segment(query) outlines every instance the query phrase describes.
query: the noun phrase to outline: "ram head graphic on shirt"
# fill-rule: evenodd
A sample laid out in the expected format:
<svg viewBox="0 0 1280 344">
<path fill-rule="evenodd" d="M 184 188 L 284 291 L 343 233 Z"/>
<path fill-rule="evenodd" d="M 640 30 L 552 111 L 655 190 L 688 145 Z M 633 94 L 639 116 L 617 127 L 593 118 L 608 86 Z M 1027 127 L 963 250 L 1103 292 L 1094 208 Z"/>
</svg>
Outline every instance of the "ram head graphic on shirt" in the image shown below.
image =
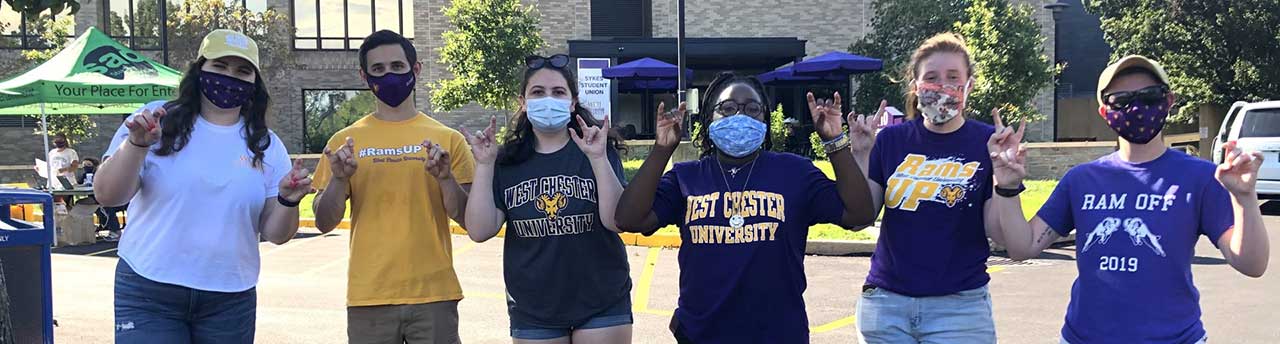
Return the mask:
<svg viewBox="0 0 1280 344">
<path fill-rule="evenodd" d="M 554 219 L 558 216 L 559 211 L 563 209 L 567 205 L 568 199 L 564 194 L 558 192 L 551 196 L 544 194 L 539 196 L 535 203 L 537 209 L 547 215 L 547 218 Z"/>
<path fill-rule="evenodd" d="M 910 211 L 916 211 L 923 202 L 935 202 L 945 204 L 949 209 L 966 202 L 965 196 L 981 185 L 975 179 L 981 169 L 980 162 L 968 161 L 955 157 L 931 158 L 918 154 L 908 154 L 895 170 L 888 180 L 885 189 L 885 204 L 886 208 Z"/>
</svg>

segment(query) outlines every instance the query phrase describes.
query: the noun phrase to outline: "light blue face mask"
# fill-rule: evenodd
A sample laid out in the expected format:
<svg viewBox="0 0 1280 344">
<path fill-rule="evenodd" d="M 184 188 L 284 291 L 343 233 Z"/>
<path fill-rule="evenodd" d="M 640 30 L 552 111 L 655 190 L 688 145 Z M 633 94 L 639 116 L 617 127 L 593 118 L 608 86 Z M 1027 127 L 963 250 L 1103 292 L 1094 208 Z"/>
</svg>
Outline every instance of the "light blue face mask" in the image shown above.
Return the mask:
<svg viewBox="0 0 1280 344">
<path fill-rule="evenodd" d="M 709 130 L 710 137 L 718 149 L 725 154 L 735 158 L 742 158 L 755 152 L 762 146 L 768 128 L 764 123 L 745 114 L 740 113 L 728 117 L 724 117 L 711 123 Z"/>
<path fill-rule="evenodd" d="M 540 98 L 528 99 L 526 103 L 527 109 L 527 116 L 532 125 L 535 130 L 546 132 L 560 131 L 565 129 L 571 118 L 571 113 L 570 108 L 572 104 L 572 100 L 550 97 L 544 97 Z"/>
</svg>

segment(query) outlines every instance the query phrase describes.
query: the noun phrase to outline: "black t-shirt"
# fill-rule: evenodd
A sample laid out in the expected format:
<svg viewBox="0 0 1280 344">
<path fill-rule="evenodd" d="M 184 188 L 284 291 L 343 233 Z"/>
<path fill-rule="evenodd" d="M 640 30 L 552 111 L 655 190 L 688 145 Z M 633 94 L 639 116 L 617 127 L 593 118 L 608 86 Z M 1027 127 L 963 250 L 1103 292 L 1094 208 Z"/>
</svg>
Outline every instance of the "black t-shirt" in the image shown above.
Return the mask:
<svg viewBox="0 0 1280 344">
<path fill-rule="evenodd" d="M 510 316 L 519 321 L 539 326 L 556 327 L 576 326 L 630 296 L 631 283 L 625 248 L 618 234 L 604 228 L 599 218 L 596 181 L 589 160 L 574 142 L 569 141 L 563 149 L 551 154 L 536 153 L 524 162 L 516 165 L 497 165 L 494 177 L 494 197 L 497 208 L 504 212 L 506 219 L 506 236 L 504 250 L 504 272 Z M 616 151 L 609 149 L 608 158 L 618 179 L 623 180 L 622 167 Z"/>
</svg>

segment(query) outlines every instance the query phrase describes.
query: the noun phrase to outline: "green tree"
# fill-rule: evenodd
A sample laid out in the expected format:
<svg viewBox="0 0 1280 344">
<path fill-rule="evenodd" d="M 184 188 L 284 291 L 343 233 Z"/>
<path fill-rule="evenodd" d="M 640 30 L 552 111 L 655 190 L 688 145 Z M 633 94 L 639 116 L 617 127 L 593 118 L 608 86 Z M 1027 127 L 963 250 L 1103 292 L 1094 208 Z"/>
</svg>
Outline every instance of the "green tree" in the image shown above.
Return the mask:
<svg viewBox="0 0 1280 344">
<path fill-rule="evenodd" d="M 522 6 L 519 0 L 455 0 L 443 12 L 455 29 L 443 32 L 444 45 L 441 51 L 440 61 L 450 71 L 454 78 L 441 80 L 432 86 L 431 100 L 436 109 L 446 111 L 458 108 L 472 102 L 488 108 L 509 110 L 515 108 L 515 95 L 519 94 L 518 86 L 520 82 L 523 58 L 542 48 L 545 44 L 539 33 L 539 16 L 534 6 Z"/>
<path fill-rule="evenodd" d="M 41 46 L 45 46 L 49 49 L 25 50 L 21 52 L 25 62 L 20 70 L 25 70 L 38 65 L 52 58 L 63 49 L 68 42 L 73 28 L 72 17 L 68 16 L 55 17 L 48 14 L 44 14 L 33 20 L 28 21 L 28 27 L 40 34 Z M 61 134 L 73 139 L 88 140 L 96 135 L 96 123 L 87 115 L 53 115 L 48 117 L 48 123 L 45 123 L 50 136 Z M 40 121 L 42 116 L 31 116 L 35 121 Z"/>
<path fill-rule="evenodd" d="M 365 91 L 319 91 L 305 93 L 304 100 L 307 119 L 305 150 L 310 153 L 321 153 L 334 133 L 352 124 L 356 121 L 374 111 L 376 107 L 372 93 Z"/>
<path fill-rule="evenodd" d="M 855 76 L 860 85 L 854 96 L 856 110 L 865 113 L 875 111 L 881 99 L 888 100 L 890 104 L 904 104 L 903 95 L 910 80 L 900 80 L 911 55 L 920 43 L 936 34 L 951 31 L 962 35 L 971 49 L 977 66 L 976 83 L 971 93 L 968 116 L 988 120 L 990 110 L 997 106 L 1003 107 L 1006 115 L 1013 120 L 1024 119 L 1034 120 L 1041 117 L 1029 103 L 1037 93 L 1052 81 L 1053 66 L 1043 54 L 1042 44 L 1045 39 L 1040 33 L 1040 28 L 1032 17 L 1032 9 L 1026 4 L 1013 5 L 1007 0 L 875 0 L 872 4 L 875 15 L 872 20 L 872 31 L 851 46 L 849 50 L 854 53 L 880 58 L 886 63 L 883 72 Z"/>
<path fill-rule="evenodd" d="M 870 113 L 877 110 L 878 105 L 882 99 L 888 100 L 889 104 L 903 104 L 906 83 L 901 80 L 905 66 L 914 50 L 924 40 L 936 34 L 950 30 L 958 23 L 964 20 L 965 9 L 969 7 L 971 0 L 875 0 L 872 4 L 874 15 L 871 23 L 872 31 L 850 46 L 849 51 L 853 53 L 883 59 L 884 68 L 881 72 L 862 74 L 855 76 L 859 86 L 854 95 L 854 104 L 859 113 Z"/>
<path fill-rule="evenodd" d="M 769 121 L 769 127 L 770 139 L 772 143 L 772 151 L 777 152 L 787 152 L 787 143 L 789 134 L 788 130 L 789 130 L 788 126 L 785 122 L 785 115 L 783 112 L 781 104 L 779 104 L 774 111 L 770 113 Z"/>
<path fill-rule="evenodd" d="M 46 12 L 51 13 L 61 13 L 65 10 L 74 15 L 80 8 L 80 3 L 76 0 L 4 0 L 4 2 L 13 10 L 31 17 L 37 17 Z"/>
<path fill-rule="evenodd" d="M 970 118 L 977 118 L 990 121 L 990 111 L 998 107 L 1002 109 L 1002 116 L 1009 124 L 1023 119 L 1030 122 L 1045 118 L 1030 102 L 1042 90 L 1051 83 L 1055 68 L 1043 51 L 1043 44 L 1046 38 L 1041 35 L 1040 27 L 1033 18 L 1033 9 L 1027 4 L 1014 5 L 1007 0 L 974 0 L 966 10 L 967 21 L 956 25 L 956 31 L 965 38 L 976 63 L 976 79 L 966 107 Z"/>
<path fill-rule="evenodd" d="M 1132 54 L 1144 55 L 1159 61 L 1169 74 L 1172 90 L 1179 95 L 1181 105 L 1172 114 L 1170 121 L 1191 124 L 1197 117 L 1196 111 L 1203 105 L 1225 105 L 1238 100 L 1252 101 L 1280 98 L 1280 29 L 1280 0 L 1249 0 L 1229 1 L 1195 0 L 1168 1 L 1160 0 L 1085 0 L 1084 9 L 1100 16 L 1105 39 L 1113 48 L 1113 60 Z"/>
<path fill-rule="evenodd" d="M 271 7 L 261 12 L 249 11 L 237 1 L 231 2 L 220 0 L 186 0 L 178 11 L 171 4 L 168 11 L 168 44 L 170 51 L 170 65 L 180 70 L 185 70 L 188 63 L 197 57 L 199 46 L 204 36 L 215 29 L 229 29 L 241 32 L 255 40 L 259 47 L 261 67 L 264 79 L 269 81 L 277 77 L 285 76 L 294 69 L 295 57 L 291 44 L 295 29 L 287 15 Z M 138 17 L 153 16 L 156 6 L 140 7 Z"/>
</svg>

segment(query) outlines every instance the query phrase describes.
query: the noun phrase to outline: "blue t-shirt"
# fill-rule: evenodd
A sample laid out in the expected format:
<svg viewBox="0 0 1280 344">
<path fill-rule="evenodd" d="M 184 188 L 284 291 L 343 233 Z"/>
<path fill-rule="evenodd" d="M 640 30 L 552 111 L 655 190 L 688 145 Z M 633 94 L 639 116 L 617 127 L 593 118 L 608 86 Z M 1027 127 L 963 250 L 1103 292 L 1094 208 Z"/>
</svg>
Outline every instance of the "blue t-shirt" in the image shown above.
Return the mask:
<svg viewBox="0 0 1280 344">
<path fill-rule="evenodd" d="M 680 295 L 675 317 L 687 336 L 696 343 L 807 343 L 809 331 L 803 296 L 806 286 L 803 264 L 808 227 L 815 224 L 840 222 L 844 207 L 834 183 L 807 159 L 793 154 L 762 152 L 755 162 L 740 166 L 720 165 L 714 157 L 677 164 L 661 178 L 652 209 L 663 225 L 679 225 L 683 243 L 678 256 L 680 267 Z M 741 226 L 733 226 L 735 214 L 742 215 Z"/>
<path fill-rule="evenodd" d="M 927 130 L 922 120 L 914 120 L 883 129 L 878 135 L 869 162 L 869 178 L 884 188 L 884 211 L 878 244 L 873 255 L 867 283 L 900 294 L 916 297 L 947 295 L 984 286 L 990 281 L 985 266 L 989 253 L 983 210 L 992 193 L 992 167 L 986 143 L 994 132 L 994 127 L 975 120 L 966 120 L 963 126 L 953 133 L 939 134 Z"/>
<path fill-rule="evenodd" d="M 1074 229 L 1081 228 L 1076 237 L 1078 277 L 1074 284 L 1062 334 L 1067 341 L 1080 344 L 1095 343 L 1193 343 L 1204 337 L 1205 331 L 1200 321 L 1199 294 L 1192 281 L 1191 262 L 1199 236 L 1205 235 L 1216 245 L 1221 236 L 1234 222 L 1230 196 L 1214 176 L 1215 166 L 1211 163 L 1170 149 L 1156 160 L 1139 164 L 1124 161 L 1115 153 L 1073 168 L 1062 179 L 1038 214 L 1058 234 L 1066 236 Z"/>
</svg>

